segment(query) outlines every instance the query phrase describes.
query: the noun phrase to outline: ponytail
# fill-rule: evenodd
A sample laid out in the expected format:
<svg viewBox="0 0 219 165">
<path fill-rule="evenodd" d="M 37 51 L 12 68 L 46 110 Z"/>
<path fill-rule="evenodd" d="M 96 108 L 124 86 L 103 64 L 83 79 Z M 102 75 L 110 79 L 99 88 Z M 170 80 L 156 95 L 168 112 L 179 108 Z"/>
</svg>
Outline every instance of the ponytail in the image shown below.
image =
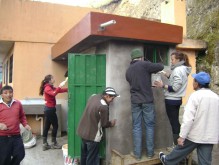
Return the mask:
<svg viewBox="0 0 219 165">
<path fill-rule="evenodd" d="M 45 86 L 44 88 L 45 84 L 49 83 L 50 79 L 51 81 L 52 75 L 48 75 L 46 76 L 45 77 L 42 81 L 39 89 L 39 95 L 41 95 L 41 97 L 44 93 L 44 90 Z"/>
<path fill-rule="evenodd" d="M 191 65 L 190 65 L 188 56 L 185 54 L 184 53 L 184 58 L 185 64 L 186 66 L 191 67 Z"/>
</svg>

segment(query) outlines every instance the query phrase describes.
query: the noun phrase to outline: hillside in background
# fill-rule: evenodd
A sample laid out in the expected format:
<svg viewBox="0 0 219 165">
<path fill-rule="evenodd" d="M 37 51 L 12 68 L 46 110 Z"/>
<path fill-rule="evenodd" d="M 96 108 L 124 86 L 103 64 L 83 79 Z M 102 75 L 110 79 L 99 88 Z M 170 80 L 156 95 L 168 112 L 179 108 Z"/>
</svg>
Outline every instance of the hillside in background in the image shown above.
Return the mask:
<svg viewBox="0 0 219 165">
<path fill-rule="evenodd" d="M 202 51 L 197 54 L 197 71 L 206 71 L 210 73 L 212 77 L 212 81 L 211 86 L 213 90 L 219 94 L 219 33 L 219 0 L 187 0 L 187 8 L 186 6 L 187 14 L 187 38 L 192 39 L 198 39 L 203 40 L 207 42 L 208 46 L 207 50 Z M 165 0 L 104 0 L 104 4 L 98 6 L 103 12 L 108 13 L 139 18 L 156 20 L 160 20 L 161 16 L 161 2 Z"/>
<path fill-rule="evenodd" d="M 208 43 L 208 47 L 206 51 L 200 52 L 197 57 L 197 70 L 201 71 L 202 70 L 208 71 L 211 72 L 212 80 L 211 86 L 213 90 L 217 92 L 219 95 L 219 1 L 217 0 L 187 0 L 187 37 L 193 39 L 200 39 L 205 41 Z"/>
</svg>

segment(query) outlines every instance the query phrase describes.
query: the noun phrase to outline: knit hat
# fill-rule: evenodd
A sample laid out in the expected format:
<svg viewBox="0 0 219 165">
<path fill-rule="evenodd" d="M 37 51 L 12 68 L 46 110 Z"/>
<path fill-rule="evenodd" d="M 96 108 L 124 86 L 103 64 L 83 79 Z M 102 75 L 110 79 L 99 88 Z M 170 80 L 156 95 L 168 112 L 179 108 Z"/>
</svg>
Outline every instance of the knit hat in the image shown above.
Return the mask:
<svg viewBox="0 0 219 165">
<path fill-rule="evenodd" d="M 120 97 L 120 95 L 116 93 L 115 89 L 111 87 L 106 87 L 104 91 L 103 90 L 103 94 L 111 95 L 116 97 Z"/>
<path fill-rule="evenodd" d="M 143 57 L 143 52 L 139 49 L 133 49 L 131 53 L 131 58 L 132 60 L 138 58 Z"/>
</svg>

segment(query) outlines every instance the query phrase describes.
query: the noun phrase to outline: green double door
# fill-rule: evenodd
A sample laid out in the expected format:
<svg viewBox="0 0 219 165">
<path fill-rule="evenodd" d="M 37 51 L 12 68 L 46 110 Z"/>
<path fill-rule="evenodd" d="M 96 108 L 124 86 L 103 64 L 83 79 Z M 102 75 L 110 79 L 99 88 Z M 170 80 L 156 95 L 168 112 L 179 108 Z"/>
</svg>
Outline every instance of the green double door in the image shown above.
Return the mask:
<svg viewBox="0 0 219 165">
<path fill-rule="evenodd" d="M 106 81 L 106 55 L 100 54 L 93 55 L 89 54 L 71 54 L 71 52 L 68 56 L 68 125 L 68 155 L 74 158 L 76 157 L 80 157 L 81 145 L 81 140 L 79 136 L 77 136 L 76 132 L 78 124 L 82 115 L 88 99 L 92 94 L 101 93 L 105 87 Z M 105 158 L 105 144 L 104 139 L 101 144 L 100 151 L 100 156 Z"/>
</svg>

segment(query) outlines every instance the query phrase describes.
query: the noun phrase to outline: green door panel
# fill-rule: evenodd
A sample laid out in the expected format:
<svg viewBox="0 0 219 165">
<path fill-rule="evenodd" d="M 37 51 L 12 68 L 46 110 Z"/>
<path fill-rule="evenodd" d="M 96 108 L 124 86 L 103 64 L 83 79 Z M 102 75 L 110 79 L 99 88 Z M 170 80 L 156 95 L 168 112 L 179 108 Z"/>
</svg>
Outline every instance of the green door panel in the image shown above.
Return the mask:
<svg viewBox="0 0 219 165">
<path fill-rule="evenodd" d="M 68 56 L 68 113 L 68 154 L 72 157 L 80 157 L 81 143 L 81 139 L 76 133 L 78 124 L 82 115 L 88 99 L 91 95 L 97 93 L 101 93 L 105 87 L 106 81 L 106 55 L 102 54 L 97 54 L 93 55 L 89 54 L 74 54 L 70 53 Z M 105 158 L 105 141 L 103 140 L 100 146 L 100 156 Z"/>
</svg>

